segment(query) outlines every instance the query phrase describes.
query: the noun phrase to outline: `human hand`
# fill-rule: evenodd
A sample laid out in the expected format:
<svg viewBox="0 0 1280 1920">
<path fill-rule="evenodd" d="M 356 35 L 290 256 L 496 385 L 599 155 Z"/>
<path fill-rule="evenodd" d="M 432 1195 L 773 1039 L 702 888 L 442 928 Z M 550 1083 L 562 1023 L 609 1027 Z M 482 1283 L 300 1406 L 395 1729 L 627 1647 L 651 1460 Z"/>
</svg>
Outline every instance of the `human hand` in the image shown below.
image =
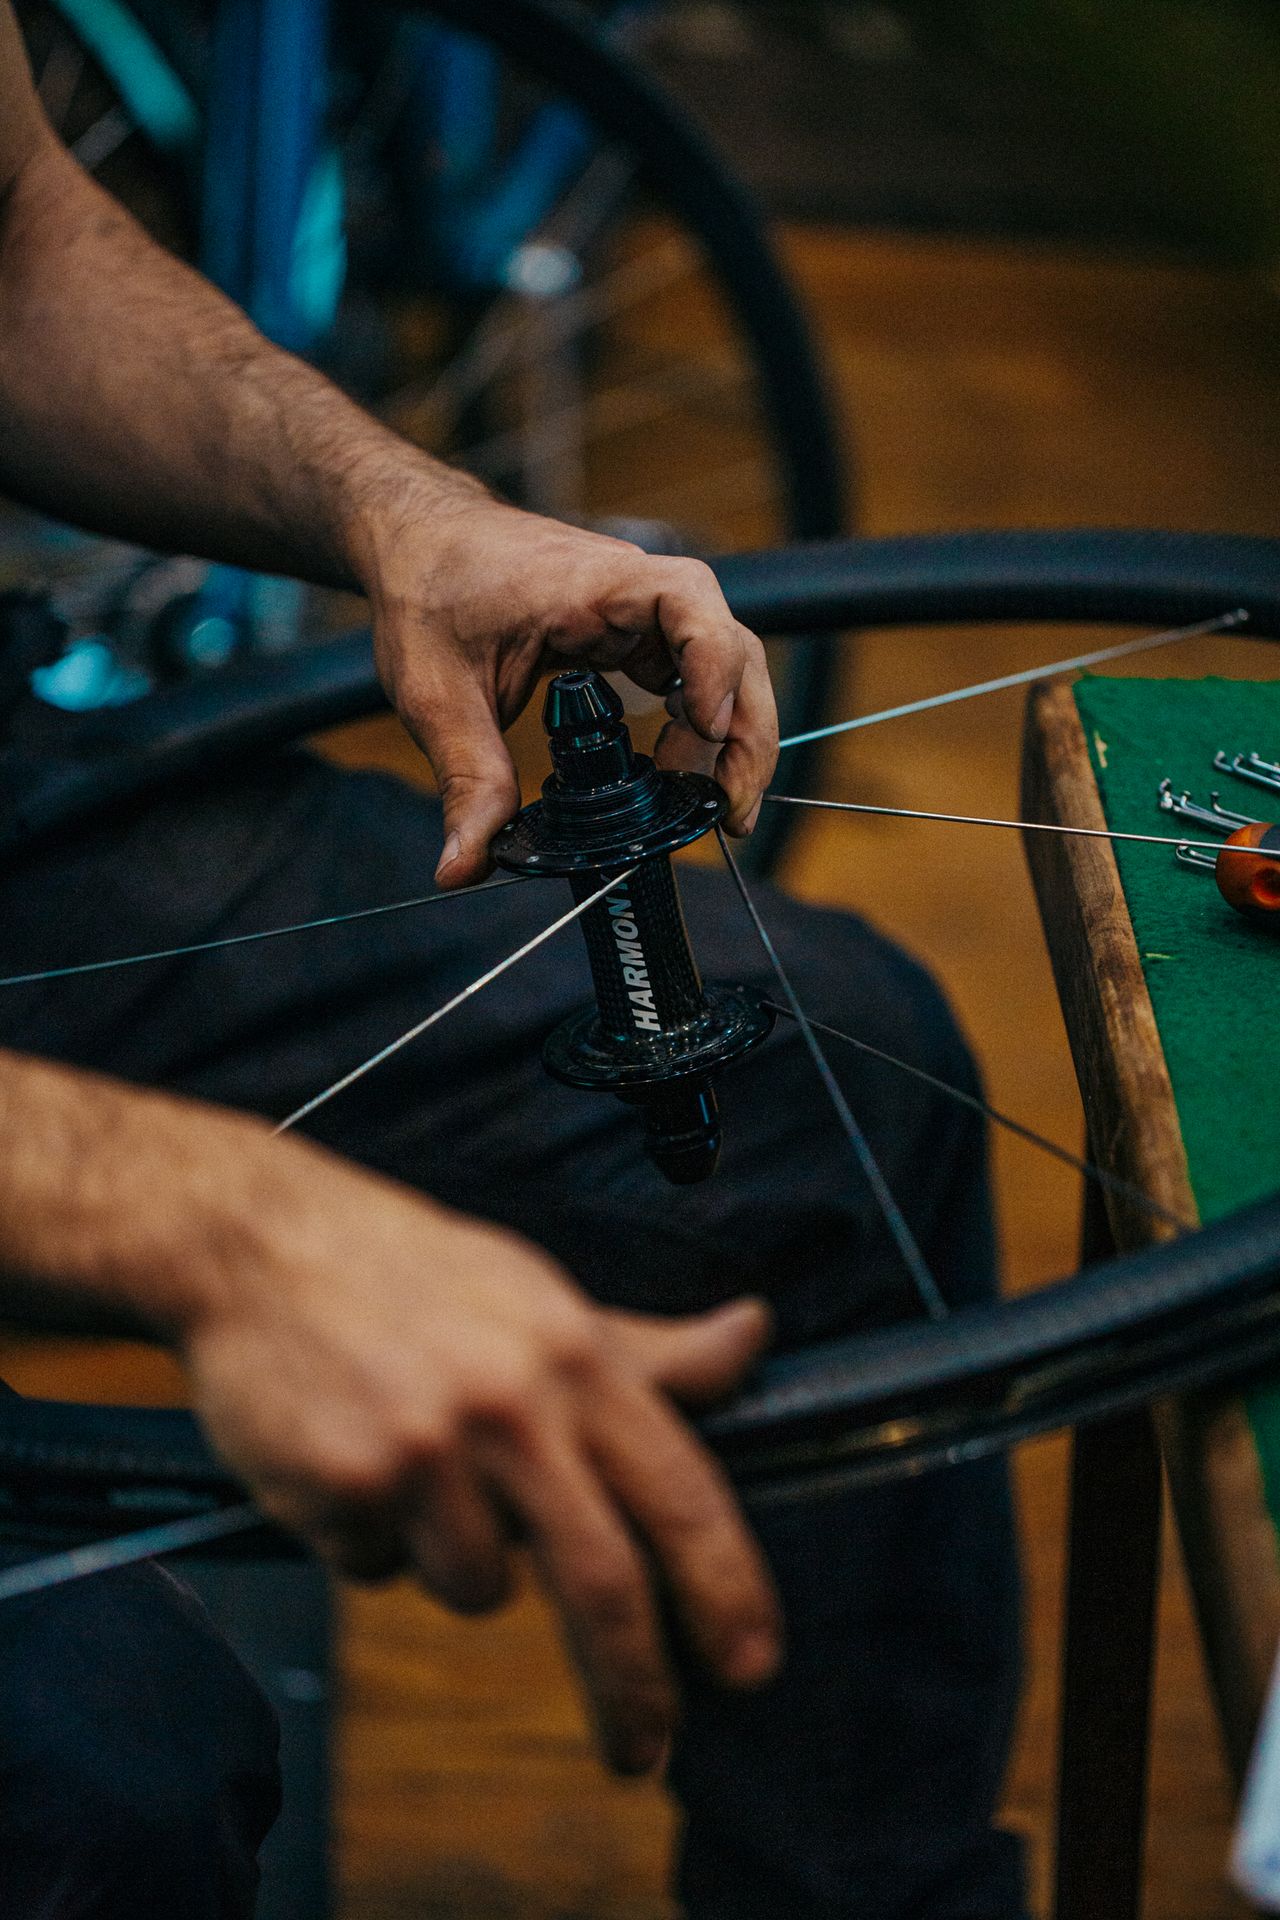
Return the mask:
<svg viewBox="0 0 1280 1920">
<path fill-rule="evenodd" d="M 560 1616 L 591 1705 L 604 1755 L 618 1772 L 641 1773 L 659 1763 L 678 1712 L 677 1689 L 659 1615 L 664 1596 L 696 1652 L 722 1684 L 751 1687 L 770 1677 L 778 1658 L 780 1626 L 768 1574 L 721 1472 L 671 1405 L 724 1395 L 758 1355 L 769 1328 L 764 1306 L 747 1300 L 693 1319 L 660 1320 L 596 1308 L 540 1249 L 364 1173 L 299 1140 L 257 1146 L 250 1180 L 232 1155 L 220 1184 L 233 1216 L 213 1240 L 236 1256 L 186 1314 L 178 1336 L 212 1442 L 251 1487 L 262 1508 L 352 1576 L 378 1579 L 411 1568 L 443 1603 L 470 1614 L 499 1606 L 511 1588 L 513 1542 L 525 1542 Z"/>
<path fill-rule="evenodd" d="M 574 663 L 623 672 L 647 691 L 665 693 L 677 673 L 683 684 L 676 709 L 657 746 L 658 764 L 710 770 L 729 794 L 728 831 L 749 833 L 776 760 L 779 728 L 762 643 L 731 616 L 712 571 L 698 560 L 650 556 L 631 544 L 532 515 L 477 494 L 449 506 L 424 559 L 422 534 L 409 523 L 376 544 L 364 577 L 374 610 L 375 651 L 384 685 L 437 773 L 444 802 L 446 841 L 436 878 L 449 887 L 476 881 L 486 872 L 488 841 L 519 805 L 519 784 L 501 732 L 521 713 L 541 673 L 551 666 Z"/>
</svg>

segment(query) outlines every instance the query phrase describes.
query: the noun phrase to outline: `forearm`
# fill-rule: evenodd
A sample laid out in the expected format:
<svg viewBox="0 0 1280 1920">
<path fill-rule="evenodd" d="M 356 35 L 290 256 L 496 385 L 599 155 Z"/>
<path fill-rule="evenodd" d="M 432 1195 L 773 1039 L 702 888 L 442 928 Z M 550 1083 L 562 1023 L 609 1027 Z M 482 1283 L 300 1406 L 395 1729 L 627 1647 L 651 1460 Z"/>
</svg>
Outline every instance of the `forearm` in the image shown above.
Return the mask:
<svg viewBox="0 0 1280 1920">
<path fill-rule="evenodd" d="M 0 1052 L 0 1306 L 43 1307 L 66 1319 L 118 1318 L 173 1337 L 216 1303 L 239 1271 L 255 1264 L 256 1244 L 289 1209 L 287 1160 L 314 1150 L 273 1141 L 259 1122 L 20 1055 Z"/>
<path fill-rule="evenodd" d="M 479 484 L 430 459 L 372 419 L 315 370 L 265 340 L 238 309 L 203 279 L 159 248 L 50 138 L 26 161 L 0 206 L 0 491 L 119 538 L 337 585 L 364 585 L 377 565 L 373 551 L 399 523 L 419 543 L 457 507 L 484 496 Z"/>
</svg>

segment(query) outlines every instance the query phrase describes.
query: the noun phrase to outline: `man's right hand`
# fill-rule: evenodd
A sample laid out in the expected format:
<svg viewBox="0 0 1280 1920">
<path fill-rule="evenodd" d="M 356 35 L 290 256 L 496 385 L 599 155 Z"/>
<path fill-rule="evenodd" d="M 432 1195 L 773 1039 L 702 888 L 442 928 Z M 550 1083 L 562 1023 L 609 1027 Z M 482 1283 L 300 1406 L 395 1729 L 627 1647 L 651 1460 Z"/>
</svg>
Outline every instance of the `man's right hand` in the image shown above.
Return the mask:
<svg viewBox="0 0 1280 1920">
<path fill-rule="evenodd" d="M 297 1140 L 266 1142 L 254 1127 L 227 1118 L 256 1167 L 239 1202 L 233 1176 L 217 1286 L 195 1289 L 177 1332 L 210 1437 L 268 1512 L 352 1576 L 377 1579 L 411 1567 L 443 1603 L 469 1613 L 496 1608 L 511 1590 L 513 1544 L 524 1542 L 560 1612 L 609 1763 L 620 1772 L 643 1773 L 661 1760 L 679 1705 L 660 1619 L 660 1597 L 669 1599 L 687 1640 L 722 1684 L 748 1688 L 769 1678 L 780 1656 L 779 1613 L 762 1559 L 719 1469 L 676 1412 L 671 1400 L 697 1403 L 728 1392 L 759 1352 L 768 1334 L 767 1309 L 751 1300 L 679 1322 L 598 1309 L 543 1252 L 516 1236 L 462 1217 Z"/>
</svg>

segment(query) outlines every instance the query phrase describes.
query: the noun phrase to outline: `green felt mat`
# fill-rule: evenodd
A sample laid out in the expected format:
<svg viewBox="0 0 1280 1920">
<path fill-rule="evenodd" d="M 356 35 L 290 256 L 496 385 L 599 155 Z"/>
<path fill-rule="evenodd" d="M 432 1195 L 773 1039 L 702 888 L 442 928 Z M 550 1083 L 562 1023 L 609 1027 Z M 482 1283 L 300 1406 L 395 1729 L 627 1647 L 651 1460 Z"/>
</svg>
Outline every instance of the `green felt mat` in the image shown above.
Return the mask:
<svg viewBox="0 0 1280 1920">
<path fill-rule="evenodd" d="M 1195 1199 L 1205 1221 L 1280 1187 L 1280 1078 L 1273 1022 L 1280 983 L 1280 938 L 1254 927 L 1223 902 L 1211 875 L 1180 868 L 1170 847 L 1116 843 L 1116 856 L 1175 1096 Z M 1111 827 L 1128 831 L 1177 833 L 1184 830 L 1157 806 L 1157 783 L 1166 776 L 1203 805 L 1217 788 L 1224 806 L 1246 814 L 1280 820 L 1280 798 L 1216 770 L 1212 758 L 1218 749 L 1280 760 L 1280 683 L 1083 678 L 1074 691 L 1106 817 Z M 1273 1522 L 1280 1528 L 1280 1391 L 1279 1387 L 1252 1395 L 1249 1405 Z M 1213 838 L 1186 826 L 1187 838 Z"/>
</svg>

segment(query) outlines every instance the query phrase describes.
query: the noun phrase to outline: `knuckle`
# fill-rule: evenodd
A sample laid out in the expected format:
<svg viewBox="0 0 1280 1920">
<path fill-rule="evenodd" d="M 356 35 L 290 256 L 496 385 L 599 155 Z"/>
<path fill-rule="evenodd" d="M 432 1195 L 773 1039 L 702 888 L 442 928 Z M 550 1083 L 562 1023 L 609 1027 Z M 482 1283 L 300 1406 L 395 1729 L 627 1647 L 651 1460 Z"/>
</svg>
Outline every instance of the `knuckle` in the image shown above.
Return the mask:
<svg viewBox="0 0 1280 1920">
<path fill-rule="evenodd" d="M 514 777 L 498 764 L 484 766 L 453 766 L 439 772 L 439 783 L 441 795 L 446 801 L 463 800 L 479 792 L 508 788 L 514 785 Z"/>
<path fill-rule="evenodd" d="M 609 1345 L 606 1329 L 592 1313 L 571 1311 L 561 1317 L 550 1338 L 551 1356 L 558 1372 L 573 1381 L 595 1378 L 608 1361 Z"/>
<path fill-rule="evenodd" d="M 398 1478 L 396 1454 L 393 1447 L 368 1445 L 360 1449 L 332 1449 L 316 1462 L 316 1479 L 326 1498 L 345 1509 L 367 1510 L 383 1504 L 394 1492 Z"/>
<path fill-rule="evenodd" d="M 469 1416 L 473 1425 L 481 1429 L 497 1428 L 516 1436 L 526 1433 L 533 1424 L 537 1406 L 538 1369 L 531 1356 L 513 1352 L 499 1356 L 487 1355 L 484 1371 L 472 1384 L 468 1397 Z"/>
<path fill-rule="evenodd" d="M 695 557 L 682 557 L 671 562 L 674 571 L 684 587 L 699 594 L 713 593 L 719 598 L 719 585 L 713 569 L 704 561 Z"/>
<path fill-rule="evenodd" d="M 395 1429 L 391 1445 L 394 1481 L 398 1485 L 408 1478 L 445 1461 L 455 1453 L 459 1439 L 458 1423 L 451 1414 L 441 1411 L 428 1414 L 415 1410 L 400 1417 Z"/>
</svg>

